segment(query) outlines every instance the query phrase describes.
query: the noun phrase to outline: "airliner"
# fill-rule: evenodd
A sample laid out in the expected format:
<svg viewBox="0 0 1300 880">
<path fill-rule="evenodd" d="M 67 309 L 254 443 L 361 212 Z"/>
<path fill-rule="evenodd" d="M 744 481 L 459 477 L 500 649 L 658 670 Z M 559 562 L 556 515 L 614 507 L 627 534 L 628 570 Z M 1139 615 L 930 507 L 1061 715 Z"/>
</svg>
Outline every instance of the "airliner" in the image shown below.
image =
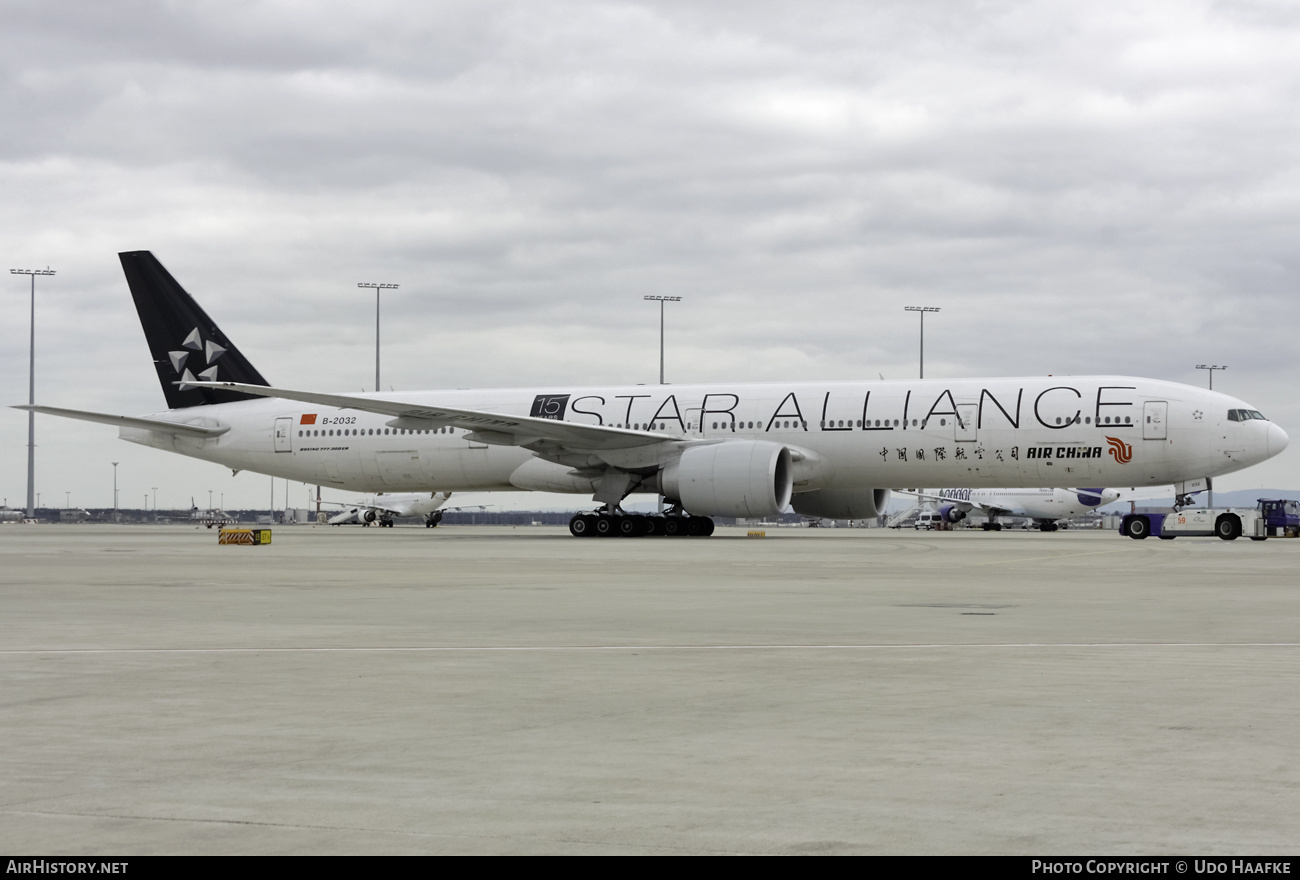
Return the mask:
<svg viewBox="0 0 1300 880">
<path fill-rule="evenodd" d="M 1031 519 L 1040 530 L 1046 532 L 1057 531 L 1057 520 L 1087 513 L 1120 497 L 1120 493 L 1113 489 L 1066 489 L 1038 487 L 1034 488 L 1005 488 L 983 489 L 962 488 L 940 489 L 935 492 L 900 490 L 900 494 L 912 495 L 935 504 L 936 511 L 946 523 L 961 522 L 972 509 L 985 514 L 984 530 L 1001 531 L 1001 526 L 997 521 L 998 515 Z"/>
<path fill-rule="evenodd" d="M 573 536 L 705 536 L 713 532 L 713 517 L 767 517 L 791 508 L 810 517 L 865 519 L 886 508 L 891 487 L 946 485 L 985 487 L 1173 484 L 1180 499 L 1206 488 L 1212 478 L 1254 465 L 1280 453 L 1290 443 L 1286 433 L 1243 400 L 1203 389 L 1161 380 L 1116 376 L 605 386 L 555 384 L 542 387 L 345 394 L 272 387 L 149 251 L 119 254 L 169 408 L 135 417 L 43 406 L 16 408 L 118 426 L 121 439 L 243 470 L 358 492 L 546 491 L 589 495 L 599 507 L 570 520 Z M 663 497 L 663 515 L 626 514 L 620 504 L 635 492 Z"/>
<path fill-rule="evenodd" d="M 327 523 L 332 525 L 359 524 L 366 526 L 376 523 L 381 527 L 393 527 L 395 517 L 408 517 L 423 516 L 427 528 L 434 528 L 441 522 L 444 512 L 441 508 L 450 497 L 451 492 L 420 492 L 416 493 L 377 493 L 356 504 L 344 504 L 342 511 L 328 518 Z"/>
</svg>

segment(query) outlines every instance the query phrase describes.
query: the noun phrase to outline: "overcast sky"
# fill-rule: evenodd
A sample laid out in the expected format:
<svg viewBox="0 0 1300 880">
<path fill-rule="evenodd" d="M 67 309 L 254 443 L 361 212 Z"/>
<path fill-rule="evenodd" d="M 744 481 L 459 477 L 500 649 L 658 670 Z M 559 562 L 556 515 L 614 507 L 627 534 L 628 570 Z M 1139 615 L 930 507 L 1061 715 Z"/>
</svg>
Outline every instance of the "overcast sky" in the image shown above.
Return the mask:
<svg viewBox="0 0 1300 880">
<path fill-rule="evenodd" d="M 345 392 L 373 386 L 373 298 L 357 281 L 400 283 L 384 302 L 383 383 L 401 389 L 655 381 L 658 368 L 658 310 L 644 294 L 683 296 L 668 308 L 668 381 L 910 378 L 917 374 L 917 320 L 903 305 L 941 306 L 926 323 L 926 377 L 1117 373 L 1205 384 L 1195 363 L 1229 364 L 1214 386 L 1249 401 L 1300 439 L 1296 352 L 1300 328 L 1300 7 L 1291 0 L 1224 2 L 658 2 L 114 2 L 0 0 L 6 51 L 0 55 L 0 241 L 9 268 L 53 267 L 59 275 L 37 281 L 37 402 L 134 415 L 164 406 L 116 253 L 151 249 L 273 384 Z M 210 488 L 231 508 L 269 504 L 271 480 L 120 442 L 112 428 L 37 417 L 37 488 L 46 506 L 112 504 L 112 461 L 118 461 L 122 506 L 138 507 L 155 485 L 160 507 L 205 503 Z M 28 280 L 4 273 L 0 374 L 9 404 L 27 401 Z M 0 414 L 0 492 L 16 507 L 25 501 L 26 414 Z M 1218 481 L 1221 489 L 1300 486 L 1299 442 L 1275 461 Z"/>
</svg>

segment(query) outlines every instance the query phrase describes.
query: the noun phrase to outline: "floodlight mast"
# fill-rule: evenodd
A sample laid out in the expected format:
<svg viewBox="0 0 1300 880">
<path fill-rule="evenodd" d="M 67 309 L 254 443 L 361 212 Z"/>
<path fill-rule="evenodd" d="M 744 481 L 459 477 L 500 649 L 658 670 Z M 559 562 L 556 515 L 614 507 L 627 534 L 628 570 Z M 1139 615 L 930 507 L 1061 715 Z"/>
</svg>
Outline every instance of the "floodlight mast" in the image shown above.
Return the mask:
<svg viewBox="0 0 1300 880">
<path fill-rule="evenodd" d="M 921 307 L 910 306 L 904 307 L 905 311 L 920 312 L 920 374 L 919 378 L 924 379 L 924 314 L 927 312 L 939 312 L 941 308 L 935 307 Z"/>
<path fill-rule="evenodd" d="M 1213 386 L 1213 379 L 1214 371 L 1221 370 L 1225 370 L 1229 367 L 1226 365 L 1214 365 L 1198 364 L 1195 368 L 1199 370 L 1204 370 L 1208 371 L 1209 379 L 1209 390 L 1212 390 Z"/>
<path fill-rule="evenodd" d="M 20 275 L 29 275 L 31 279 L 31 315 L 29 353 L 29 406 L 34 406 L 34 294 L 35 276 L 40 275 L 54 276 L 57 272 L 48 268 L 43 270 L 11 269 L 11 274 Z M 28 519 L 35 519 L 34 470 L 34 411 L 29 408 L 28 455 L 26 514 Z"/>
<path fill-rule="evenodd" d="M 375 389 L 377 393 L 380 389 L 380 289 L 398 289 L 400 285 L 385 283 L 362 283 L 356 284 L 360 288 L 374 288 L 376 295 L 376 353 L 375 376 Z"/>
<path fill-rule="evenodd" d="M 642 298 L 648 301 L 658 301 L 661 306 L 661 323 L 660 366 L 659 385 L 665 384 L 664 360 L 664 303 L 669 301 L 678 302 L 683 298 L 679 296 L 667 296 L 647 295 Z"/>
</svg>

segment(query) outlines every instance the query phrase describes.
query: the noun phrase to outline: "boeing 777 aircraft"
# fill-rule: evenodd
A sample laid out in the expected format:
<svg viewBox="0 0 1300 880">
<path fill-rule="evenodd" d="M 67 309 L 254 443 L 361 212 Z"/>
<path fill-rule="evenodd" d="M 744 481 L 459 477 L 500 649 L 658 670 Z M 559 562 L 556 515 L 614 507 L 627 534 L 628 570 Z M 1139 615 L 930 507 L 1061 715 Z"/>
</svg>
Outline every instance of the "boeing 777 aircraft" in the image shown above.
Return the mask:
<svg viewBox="0 0 1300 880">
<path fill-rule="evenodd" d="M 139 418 L 36 405 L 37 412 L 117 425 L 122 439 L 245 470 L 360 492 L 545 491 L 590 495 L 600 508 L 570 521 L 573 535 L 711 534 L 714 516 L 772 516 L 788 507 L 809 516 L 863 519 L 884 509 L 891 487 L 941 485 L 983 487 L 1174 484 L 1179 496 L 1204 488 L 1208 479 L 1267 460 L 1288 446 L 1287 434 L 1241 400 L 1181 383 L 1119 376 L 1049 377 L 862 382 L 796 382 L 520 388 L 392 393 L 333 394 L 272 387 L 149 251 L 119 254 L 169 409 Z M 664 516 L 625 515 L 620 503 L 632 493 L 662 494 L 669 506 Z"/>
<path fill-rule="evenodd" d="M 936 510 L 946 523 L 956 523 L 964 519 L 971 510 L 978 510 L 987 516 L 982 526 L 985 531 L 1002 529 L 996 517 L 1008 516 L 1032 519 L 1041 531 L 1057 531 L 1057 520 L 1086 513 L 1119 498 L 1121 493 L 1113 489 L 1068 489 L 1040 488 L 1025 488 L 972 489 L 968 488 L 940 489 L 933 493 L 922 491 L 904 491 L 900 492 L 936 503 Z"/>
</svg>

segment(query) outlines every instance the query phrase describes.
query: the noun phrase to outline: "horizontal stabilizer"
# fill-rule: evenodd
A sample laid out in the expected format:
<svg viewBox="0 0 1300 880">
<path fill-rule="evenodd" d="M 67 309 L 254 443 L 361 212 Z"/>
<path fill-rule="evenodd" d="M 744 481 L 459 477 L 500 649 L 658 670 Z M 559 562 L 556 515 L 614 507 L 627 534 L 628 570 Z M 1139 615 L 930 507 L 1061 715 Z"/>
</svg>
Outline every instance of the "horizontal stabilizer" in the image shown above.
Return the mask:
<svg viewBox="0 0 1300 880">
<path fill-rule="evenodd" d="M 122 427 L 201 437 L 213 437 L 221 435 L 231 430 L 228 426 L 211 427 L 166 421 L 161 419 L 141 418 L 43 406 L 19 405 L 11 408 Z"/>
</svg>

